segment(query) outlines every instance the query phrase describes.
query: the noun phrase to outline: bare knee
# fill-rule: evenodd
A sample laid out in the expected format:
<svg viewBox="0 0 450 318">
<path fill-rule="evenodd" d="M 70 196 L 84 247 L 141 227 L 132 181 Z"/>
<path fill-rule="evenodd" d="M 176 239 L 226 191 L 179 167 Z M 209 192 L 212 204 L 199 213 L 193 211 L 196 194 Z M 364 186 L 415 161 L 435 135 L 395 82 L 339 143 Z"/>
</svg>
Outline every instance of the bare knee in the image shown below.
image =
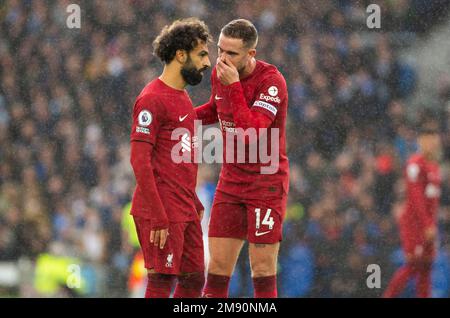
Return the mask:
<svg viewBox="0 0 450 318">
<path fill-rule="evenodd" d="M 211 256 L 209 262 L 208 269 L 208 273 L 213 274 L 225 276 L 231 276 L 234 268 L 234 263 L 230 262 L 231 261 L 220 257 L 215 257 Z"/>
<path fill-rule="evenodd" d="M 276 274 L 276 270 L 275 266 L 273 266 L 272 262 L 261 260 L 254 260 L 251 265 L 252 275 L 252 277 L 262 277 L 271 276 Z"/>
<path fill-rule="evenodd" d="M 276 275 L 277 269 L 278 244 L 267 244 L 263 245 L 259 244 L 250 244 L 250 263 L 253 277 L 263 277 Z"/>
<path fill-rule="evenodd" d="M 209 238 L 209 242 L 210 256 L 208 267 L 208 273 L 213 274 L 225 276 L 231 276 L 233 272 L 239 254 L 244 242 L 243 240 L 227 238 Z"/>
</svg>

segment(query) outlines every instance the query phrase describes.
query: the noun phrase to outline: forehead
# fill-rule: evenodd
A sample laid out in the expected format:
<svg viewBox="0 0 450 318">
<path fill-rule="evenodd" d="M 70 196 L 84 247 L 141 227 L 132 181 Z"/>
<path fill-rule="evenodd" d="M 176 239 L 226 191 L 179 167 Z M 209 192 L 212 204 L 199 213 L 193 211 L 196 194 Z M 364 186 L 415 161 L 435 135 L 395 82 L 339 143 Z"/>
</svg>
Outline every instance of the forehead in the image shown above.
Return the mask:
<svg viewBox="0 0 450 318">
<path fill-rule="evenodd" d="M 233 51 L 242 50 L 244 47 L 243 41 L 242 39 L 238 39 L 225 36 L 222 34 L 220 34 L 218 42 L 218 46 L 223 50 L 228 51 Z"/>
<path fill-rule="evenodd" d="M 208 47 L 207 43 L 203 41 L 199 41 L 197 45 L 193 50 L 193 52 L 199 52 L 204 51 L 208 52 Z"/>
</svg>

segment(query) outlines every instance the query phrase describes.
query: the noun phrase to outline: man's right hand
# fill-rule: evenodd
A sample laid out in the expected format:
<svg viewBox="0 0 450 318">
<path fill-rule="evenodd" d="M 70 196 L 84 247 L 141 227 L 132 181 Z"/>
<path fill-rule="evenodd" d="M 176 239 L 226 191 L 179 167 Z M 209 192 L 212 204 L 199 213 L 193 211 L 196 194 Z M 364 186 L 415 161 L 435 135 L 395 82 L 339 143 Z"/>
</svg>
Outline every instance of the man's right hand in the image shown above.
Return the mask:
<svg viewBox="0 0 450 318">
<path fill-rule="evenodd" d="M 169 236 L 168 229 L 167 227 L 166 229 L 152 230 L 151 229 L 150 236 L 150 243 L 153 243 L 155 247 L 159 246 L 160 249 L 163 249 L 167 240 L 168 234 Z"/>
</svg>

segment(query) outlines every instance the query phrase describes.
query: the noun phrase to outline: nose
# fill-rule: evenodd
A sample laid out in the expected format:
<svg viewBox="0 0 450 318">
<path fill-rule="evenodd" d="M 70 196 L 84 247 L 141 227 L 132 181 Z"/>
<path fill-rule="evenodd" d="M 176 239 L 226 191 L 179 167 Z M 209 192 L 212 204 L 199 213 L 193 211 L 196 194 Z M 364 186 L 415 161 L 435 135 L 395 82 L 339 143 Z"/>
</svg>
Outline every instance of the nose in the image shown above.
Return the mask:
<svg viewBox="0 0 450 318">
<path fill-rule="evenodd" d="M 210 68 L 211 67 L 211 63 L 209 58 L 207 57 L 205 62 L 204 65 L 205 68 Z"/>
</svg>

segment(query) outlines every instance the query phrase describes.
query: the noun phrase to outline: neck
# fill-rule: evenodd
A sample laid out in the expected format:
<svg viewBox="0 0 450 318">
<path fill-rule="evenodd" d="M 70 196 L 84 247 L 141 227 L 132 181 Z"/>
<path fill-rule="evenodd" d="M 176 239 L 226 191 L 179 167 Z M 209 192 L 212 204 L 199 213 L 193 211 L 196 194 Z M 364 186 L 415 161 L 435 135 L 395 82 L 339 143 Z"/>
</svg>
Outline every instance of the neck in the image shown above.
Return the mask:
<svg viewBox="0 0 450 318">
<path fill-rule="evenodd" d="M 181 75 L 179 68 L 172 64 L 166 64 L 162 73 L 159 77 L 160 80 L 170 87 L 179 90 L 184 90 L 184 89 L 187 85 L 187 83 L 186 83 Z"/>
<path fill-rule="evenodd" d="M 435 157 L 432 153 L 428 153 L 424 152 L 423 154 L 426 159 L 430 161 L 434 161 Z"/>
<path fill-rule="evenodd" d="M 256 66 L 256 60 L 255 58 L 251 58 L 248 62 L 242 73 L 241 75 L 240 73 L 240 79 L 243 79 L 249 76 L 254 70 Z"/>
</svg>

